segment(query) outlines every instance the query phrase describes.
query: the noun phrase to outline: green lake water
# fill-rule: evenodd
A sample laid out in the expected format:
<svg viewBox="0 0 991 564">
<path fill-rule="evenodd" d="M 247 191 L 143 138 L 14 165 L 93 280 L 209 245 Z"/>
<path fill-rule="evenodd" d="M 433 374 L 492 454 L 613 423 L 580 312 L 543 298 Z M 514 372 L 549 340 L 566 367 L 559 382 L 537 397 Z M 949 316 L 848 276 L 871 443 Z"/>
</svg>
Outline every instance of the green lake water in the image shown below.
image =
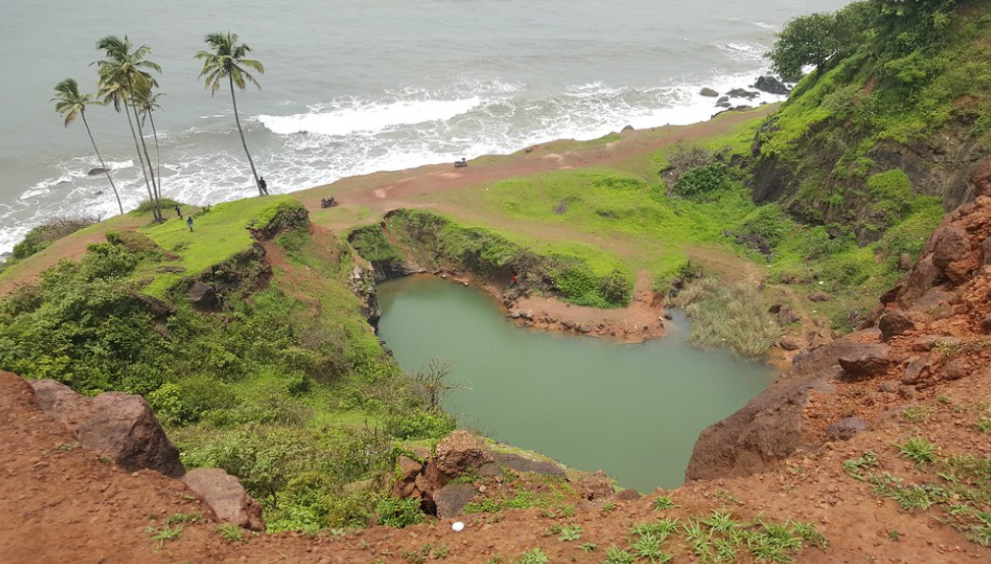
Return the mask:
<svg viewBox="0 0 991 564">
<path fill-rule="evenodd" d="M 681 485 L 696 437 L 707 426 L 733 413 L 772 382 L 775 374 L 762 363 L 740 359 L 725 351 L 700 350 L 687 344 L 688 321 L 676 311 L 668 337 L 638 345 L 623 344 L 587 337 L 554 334 L 520 328 L 504 317 L 495 301 L 478 289 L 431 277 L 416 276 L 382 283 L 378 292 L 383 312 L 379 332 L 405 371 L 424 369 L 434 356 L 452 360 L 452 380 L 471 388 L 454 390 L 446 402 L 446 408 L 459 416 L 462 424 L 496 439 L 549 456 L 571 467 L 591 471 L 603 469 L 622 486 L 644 492 Z"/>
</svg>

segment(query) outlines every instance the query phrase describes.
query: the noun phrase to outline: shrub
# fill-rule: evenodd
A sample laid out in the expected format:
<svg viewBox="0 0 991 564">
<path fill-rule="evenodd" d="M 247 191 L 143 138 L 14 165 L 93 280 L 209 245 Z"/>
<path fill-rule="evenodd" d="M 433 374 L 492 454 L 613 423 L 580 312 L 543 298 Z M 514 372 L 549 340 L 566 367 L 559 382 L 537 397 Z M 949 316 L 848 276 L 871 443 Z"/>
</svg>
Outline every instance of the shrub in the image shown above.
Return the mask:
<svg viewBox="0 0 991 564">
<path fill-rule="evenodd" d="M 680 196 L 697 199 L 704 199 L 716 192 L 723 190 L 727 185 L 726 167 L 720 163 L 714 163 L 692 169 L 679 178 L 675 184 L 674 192 Z"/>
<path fill-rule="evenodd" d="M 415 498 L 408 498 L 400 499 L 387 497 L 380 500 L 376 506 L 375 511 L 377 518 L 378 524 L 396 528 L 402 528 L 409 525 L 420 523 L 424 520 L 424 516 L 420 509 L 420 501 Z"/>
<path fill-rule="evenodd" d="M 54 242 L 90 225 L 100 222 L 101 218 L 97 216 L 81 216 L 77 217 L 60 217 L 48 221 L 31 229 L 22 241 L 15 245 L 12 251 L 12 258 L 16 260 L 22 260 L 45 249 Z"/>
</svg>

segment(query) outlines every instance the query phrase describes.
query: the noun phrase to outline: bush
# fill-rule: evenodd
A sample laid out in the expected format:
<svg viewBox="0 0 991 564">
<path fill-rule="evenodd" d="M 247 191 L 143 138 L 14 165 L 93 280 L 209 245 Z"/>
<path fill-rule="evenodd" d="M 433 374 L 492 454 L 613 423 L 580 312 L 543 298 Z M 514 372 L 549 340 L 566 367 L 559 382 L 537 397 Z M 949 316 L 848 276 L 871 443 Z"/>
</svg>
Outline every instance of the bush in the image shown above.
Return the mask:
<svg viewBox="0 0 991 564">
<path fill-rule="evenodd" d="M 54 242 L 90 225 L 100 222 L 101 218 L 97 216 L 82 216 L 78 217 L 62 217 L 53 219 L 31 229 L 22 241 L 15 245 L 12 251 L 12 258 L 16 260 L 22 260 L 45 249 Z"/>
<path fill-rule="evenodd" d="M 423 522 L 424 516 L 420 509 L 420 501 L 415 498 L 396 499 L 396 498 L 387 497 L 380 500 L 376 506 L 375 510 L 378 524 L 396 528 L 402 528 L 406 526 Z"/>
<path fill-rule="evenodd" d="M 727 184 L 726 167 L 720 163 L 711 163 L 711 164 L 695 168 L 688 171 L 677 180 L 674 190 L 676 194 L 684 197 L 702 199 L 726 188 Z"/>
<path fill-rule="evenodd" d="M 155 203 L 149 200 L 144 200 L 133 210 L 129 213 L 136 215 L 142 215 L 152 213 L 155 207 Z M 171 210 L 178 206 L 185 207 L 185 204 L 169 198 L 159 198 L 160 209 L 165 210 Z"/>
<path fill-rule="evenodd" d="M 874 201 L 874 208 L 884 215 L 885 227 L 896 223 L 911 211 L 915 196 L 912 190 L 909 178 L 905 173 L 896 169 L 873 175 L 869 178 L 867 184 Z"/>
</svg>

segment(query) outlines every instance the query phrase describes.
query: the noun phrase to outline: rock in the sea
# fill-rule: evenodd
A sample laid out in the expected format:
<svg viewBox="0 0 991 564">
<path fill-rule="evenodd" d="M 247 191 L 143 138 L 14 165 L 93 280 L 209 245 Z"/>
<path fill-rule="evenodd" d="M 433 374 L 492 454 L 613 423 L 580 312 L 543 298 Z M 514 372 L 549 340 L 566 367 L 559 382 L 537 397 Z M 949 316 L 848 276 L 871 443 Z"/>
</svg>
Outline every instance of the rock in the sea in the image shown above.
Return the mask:
<svg viewBox="0 0 991 564">
<path fill-rule="evenodd" d="M 602 469 L 593 473 L 583 476 L 576 484 L 578 490 L 587 500 L 603 499 L 612 496 L 615 491 L 613 482 Z"/>
<path fill-rule="evenodd" d="M 220 304 L 215 290 L 210 286 L 200 281 L 195 281 L 187 292 L 187 297 L 195 308 L 202 310 L 210 310 L 215 308 Z"/>
<path fill-rule="evenodd" d="M 832 440 L 848 440 L 867 429 L 868 425 L 866 421 L 860 418 L 854 417 L 847 417 L 827 427 L 826 432 L 826 436 Z"/>
<path fill-rule="evenodd" d="M 915 330 L 915 325 L 908 315 L 901 311 L 897 310 L 892 310 L 884 313 L 878 322 L 878 327 L 881 332 L 882 340 L 887 341 L 896 336 Z"/>
<path fill-rule="evenodd" d="M 94 176 L 106 173 L 108 170 L 104 168 L 98 167 L 94 168 L 93 168 L 88 171 L 88 176 Z"/>
<path fill-rule="evenodd" d="M 719 93 L 714 89 L 707 87 L 703 87 L 700 92 L 700 95 L 707 97 L 718 97 Z"/>
<path fill-rule="evenodd" d="M 460 430 L 455 430 L 437 445 L 435 457 L 433 463 L 439 471 L 448 476 L 454 477 L 459 475 L 468 468 L 477 468 L 493 460 L 491 454 L 484 449 L 480 441 L 474 436 L 466 431 Z"/>
<path fill-rule="evenodd" d="M 758 90 L 777 95 L 787 95 L 792 91 L 784 83 L 775 77 L 769 75 L 765 75 L 758 78 L 754 86 Z"/>
<path fill-rule="evenodd" d="M 199 468 L 189 472 L 181 480 L 210 507 L 219 519 L 253 531 L 264 531 L 265 527 L 261 505 L 248 494 L 238 479 L 220 468 Z"/>
<path fill-rule="evenodd" d="M 721 96 L 716 102 L 718 106 L 718 104 L 729 104 L 729 100 L 730 100 L 728 96 Z"/>
<path fill-rule="evenodd" d="M 853 380 L 863 380 L 883 374 L 888 368 L 890 364 L 889 356 L 890 352 L 890 346 L 883 344 L 862 344 L 849 353 L 838 358 L 838 362 L 843 371 L 846 378 Z"/>
<path fill-rule="evenodd" d="M 437 513 L 437 517 L 441 519 L 449 519 L 459 516 L 464 508 L 471 500 L 474 496 L 476 492 L 475 488 L 470 484 L 451 484 L 445 486 L 433 494 L 433 499 L 436 506 Z"/>
<path fill-rule="evenodd" d="M 749 91 L 744 89 L 737 88 L 727 92 L 727 96 L 734 98 L 743 98 L 748 100 L 752 100 L 759 96 L 758 92 Z"/>
<path fill-rule="evenodd" d="M 179 459 L 179 453 L 169 440 L 145 400 L 139 396 L 115 392 L 104 393 L 92 398 L 81 396 L 66 386 L 53 380 L 31 381 L 37 403 L 44 412 L 67 427 L 84 447 L 101 452 L 113 458 L 120 467 L 127 471 L 146 469 L 156 470 L 169 477 L 179 477 L 186 473 Z"/>
</svg>

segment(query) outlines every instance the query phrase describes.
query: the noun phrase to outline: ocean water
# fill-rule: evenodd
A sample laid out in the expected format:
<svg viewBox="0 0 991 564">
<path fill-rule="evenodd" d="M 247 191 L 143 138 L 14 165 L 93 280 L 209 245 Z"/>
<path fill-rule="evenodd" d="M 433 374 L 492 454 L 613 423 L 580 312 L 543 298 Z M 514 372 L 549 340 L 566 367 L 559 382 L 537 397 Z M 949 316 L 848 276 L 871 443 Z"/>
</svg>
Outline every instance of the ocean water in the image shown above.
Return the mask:
<svg viewBox="0 0 991 564">
<path fill-rule="evenodd" d="M 125 35 L 152 48 L 151 59 L 161 64 L 162 111 L 157 113 L 164 195 L 196 204 L 229 200 L 255 193 L 236 131 L 227 90 L 211 95 L 197 79 L 200 63 L 193 58 L 207 32 L 235 30 L 267 67 L 260 91 L 252 87 L 237 99 L 254 159 L 273 192 L 292 192 L 354 175 L 506 152 L 558 138 L 592 139 L 631 125 L 637 128 L 702 121 L 714 114 L 713 101 L 697 94 L 704 85 L 721 91 L 750 85 L 768 66 L 763 57 L 781 24 L 798 14 L 840 8 L 846 0 L 756 0 L 749 2 L 658 0 L 540 0 L 371 0 L 367 1 L 175 0 L 161 2 L 0 0 L 0 51 L 5 55 L 0 95 L 0 253 L 7 251 L 33 226 L 53 216 L 88 213 L 109 216 L 117 210 L 104 176 L 86 176 L 98 164 L 81 123 L 64 128 L 50 101 L 53 86 L 64 77 L 75 77 L 83 89 L 95 90 L 96 39 L 109 34 Z M 87 115 L 127 207 L 137 206 L 145 193 L 125 118 L 107 108 L 91 108 Z"/>
</svg>

